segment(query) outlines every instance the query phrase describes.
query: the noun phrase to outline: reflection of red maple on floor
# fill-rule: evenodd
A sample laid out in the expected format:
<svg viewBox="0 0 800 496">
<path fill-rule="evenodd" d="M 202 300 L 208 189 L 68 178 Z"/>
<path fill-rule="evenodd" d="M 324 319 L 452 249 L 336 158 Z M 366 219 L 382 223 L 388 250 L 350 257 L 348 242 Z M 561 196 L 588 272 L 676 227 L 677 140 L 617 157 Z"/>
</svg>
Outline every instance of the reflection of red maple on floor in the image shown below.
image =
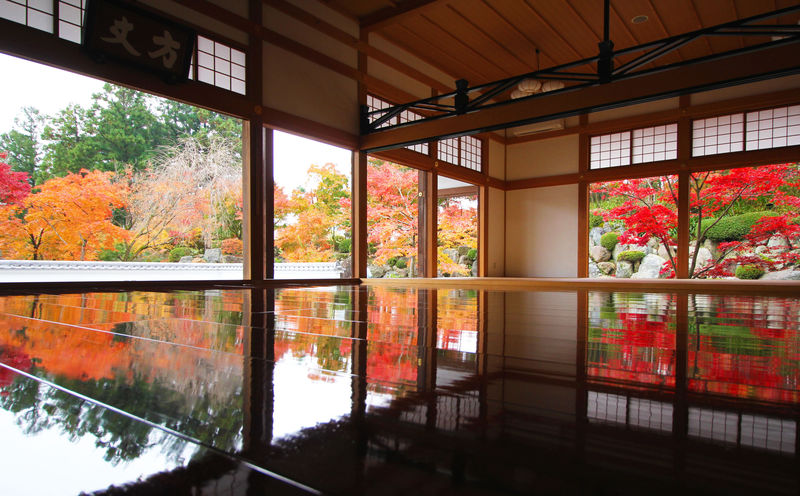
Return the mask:
<svg viewBox="0 0 800 496">
<path fill-rule="evenodd" d="M 29 356 L 20 350 L 10 347 L 0 346 L 0 361 L 5 364 L 18 370 L 27 371 L 32 367 L 32 362 Z M 0 396 L 7 396 L 9 392 L 4 389 L 12 385 L 15 379 L 18 375 L 8 368 L 0 366 Z"/>
<path fill-rule="evenodd" d="M 777 402 L 800 403 L 800 324 L 798 320 L 798 303 L 790 299 L 742 299 L 734 297 L 720 297 L 711 300 L 696 312 L 704 314 L 688 337 L 688 387 L 690 391 Z M 675 386 L 675 336 L 673 323 L 650 320 L 647 315 L 618 312 L 617 328 L 594 329 L 600 336 L 590 337 L 589 344 L 588 376 L 609 379 L 636 385 L 655 384 Z"/>
</svg>

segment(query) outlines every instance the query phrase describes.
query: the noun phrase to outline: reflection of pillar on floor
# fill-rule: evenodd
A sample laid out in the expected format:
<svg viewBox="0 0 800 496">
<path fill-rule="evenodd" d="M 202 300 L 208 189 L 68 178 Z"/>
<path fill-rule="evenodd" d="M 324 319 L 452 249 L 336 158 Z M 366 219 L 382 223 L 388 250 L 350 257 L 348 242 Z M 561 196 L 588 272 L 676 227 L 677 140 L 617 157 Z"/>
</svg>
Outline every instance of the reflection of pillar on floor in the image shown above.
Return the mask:
<svg viewBox="0 0 800 496">
<path fill-rule="evenodd" d="M 356 488 L 363 488 L 368 444 L 368 435 L 366 425 L 367 377 L 367 363 L 368 357 L 367 342 L 369 317 L 368 310 L 369 287 L 361 285 L 355 288 L 351 301 L 351 308 L 353 316 L 351 335 L 353 341 L 351 351 L 352 374 L 351 385 L 351 420 L 354 431 L 354 437 L 356 441 L 356 455 L 359 465 L 356 477 Z"/>
<path fill-rule="evenodd" d="M 587 359 L 586 354 L 589 322 L 588 301 L 588 293 L 584 291 L 577 291 L 577 298 L 576 349 L 575 408 L 575 446 L 577 459 L 585 462 L 586 433 L 588 425 Z"/>
<path fill-rule="evenodd" d="M 248 293 L 243 306 L 244 345 L 243 350 L 243 407 L 244 413 L 243 440 L 243 450 L 246 455 L 257 456 L 267 454 L 272 441 L 274 394 L 273 384 L 274 366 L 275 310 L 274 290 L 266 289 L 253 289 Z"/>
<path fill-rule="evenodd" d="M 488 367 L 488 292 L 480 290 L 477 297 L 478 309 L 478 325 L 477 350 L 478 356 L 476 368 L 479 384 L 479 416 L 481 439 L 485 439 L 487 434 L 488 424 L 488 376 L 487 378 Z"/>
<path fill-rule="evenodd" d="M 674 469 L 678 477 L 685 471 L 686 457 L 686 444 L 688 436 L 688 400 L 687 396 L 688 386 L 688 294 L 677 294 L 676 299 L 675 371 L 675 396 L 673 414 L 673 436 L 675 440 Z"/>
<path fill-rule="evenodd" d="M 418 336 L 417 341 L 419 353 L 418 358 L 417 376 L 418 390 L 425 393 L 427 399 L 426 420 L 426 427 L 432 430 L 436 428 L 437 405 L 436 386 L 437 358 L 437 340 L 438 292 L 434 289 L 418 289 Z"/>
</svg>

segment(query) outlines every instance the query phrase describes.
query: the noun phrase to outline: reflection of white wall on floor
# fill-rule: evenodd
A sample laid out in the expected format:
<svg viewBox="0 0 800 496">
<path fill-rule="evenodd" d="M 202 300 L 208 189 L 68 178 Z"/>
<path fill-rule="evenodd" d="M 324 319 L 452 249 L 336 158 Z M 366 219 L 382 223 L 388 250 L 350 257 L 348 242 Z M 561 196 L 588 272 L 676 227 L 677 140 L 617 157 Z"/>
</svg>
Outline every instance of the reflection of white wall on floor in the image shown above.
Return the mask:
<svg viewBox="0 0 800 496">
<path fill-rule="evenodd" d="M 241 280 L 243 276 L 243 263 L 155 263 L 133 262 L 69 261 L 0 260 L 0 282 L 132 281 L 207 280 Z M 274 264 L 276 279 L 322 279 L 341 278 L 343 269 L 338 262 L 329 263 L 280 263 Z"/>
</svg>

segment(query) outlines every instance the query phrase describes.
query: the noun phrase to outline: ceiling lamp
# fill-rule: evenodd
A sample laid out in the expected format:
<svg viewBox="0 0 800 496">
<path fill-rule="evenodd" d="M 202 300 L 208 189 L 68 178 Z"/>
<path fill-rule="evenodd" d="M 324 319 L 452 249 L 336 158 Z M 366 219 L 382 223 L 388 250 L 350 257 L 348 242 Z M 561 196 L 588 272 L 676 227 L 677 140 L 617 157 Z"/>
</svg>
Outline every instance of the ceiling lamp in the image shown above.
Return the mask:
<svg viewBox="0 0 800 496">
<path fill-rule="evenodd" d="M 541 92 L 548 92 L 563 89 L 566 85 L 561 81 L 553 80 L 549 80 L 544 82 L 541 86 Z"/>
<path fill-rule="evenodd" d="M 535 94 L 540 93 L 558 90 L 564 88 L 565 86 L 563 82 L 554 80 L 541 81 L 533 78 L 525 78 L 519 82 L 516 88 L 511 92 L 510 97 L 512 99 L 517 99 L 527 97 Z M 536 52 L 536 70 L 539 71 L 539 51 L 537 47 Z"/>
<path fill-rule="evenodd" d="M 525 93 L 529 95 L 540 91 L 542 84 L 539 80 L 531 78 L 524 79 L 518 84 L 517 89 L 520 92 Z"/>
</svg>

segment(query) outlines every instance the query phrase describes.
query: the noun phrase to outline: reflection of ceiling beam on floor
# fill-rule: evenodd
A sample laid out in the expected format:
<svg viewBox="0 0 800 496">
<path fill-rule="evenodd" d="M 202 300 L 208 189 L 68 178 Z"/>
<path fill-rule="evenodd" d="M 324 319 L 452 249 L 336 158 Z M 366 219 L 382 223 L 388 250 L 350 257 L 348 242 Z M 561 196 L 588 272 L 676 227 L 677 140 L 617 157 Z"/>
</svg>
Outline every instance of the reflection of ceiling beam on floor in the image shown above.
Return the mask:
<svg viewBox="0 0 800 496">
<path fill-rule="evenodd" d="M 399 2 L 395 7 L 387 7 L 365 16 L 360 19 L 361 28 L 370 31 L 382 28 L 399 22 L 408 17 L 419 14 L 424 9 L 443 3 L 448 0 L 408 0 L 404 2 Z"/>
<path fill-rule="evenodd" d="M 361 151 L 371 152 L 443 138 L 499 129 L 618 107 L 709 89 L 800 72 L 800 65 L 797 60 L 797 42 L 792 42 L 758 50 L 748 51 L 713 60 L 690 63 L 617 80 L 610 83 L 581 87 L 576 91 L 566 90 L 534 98 L 522 99 L 452 117 L 418 122 L 398 128 L 374 132 L 361 137 Z"/>
</svg>

